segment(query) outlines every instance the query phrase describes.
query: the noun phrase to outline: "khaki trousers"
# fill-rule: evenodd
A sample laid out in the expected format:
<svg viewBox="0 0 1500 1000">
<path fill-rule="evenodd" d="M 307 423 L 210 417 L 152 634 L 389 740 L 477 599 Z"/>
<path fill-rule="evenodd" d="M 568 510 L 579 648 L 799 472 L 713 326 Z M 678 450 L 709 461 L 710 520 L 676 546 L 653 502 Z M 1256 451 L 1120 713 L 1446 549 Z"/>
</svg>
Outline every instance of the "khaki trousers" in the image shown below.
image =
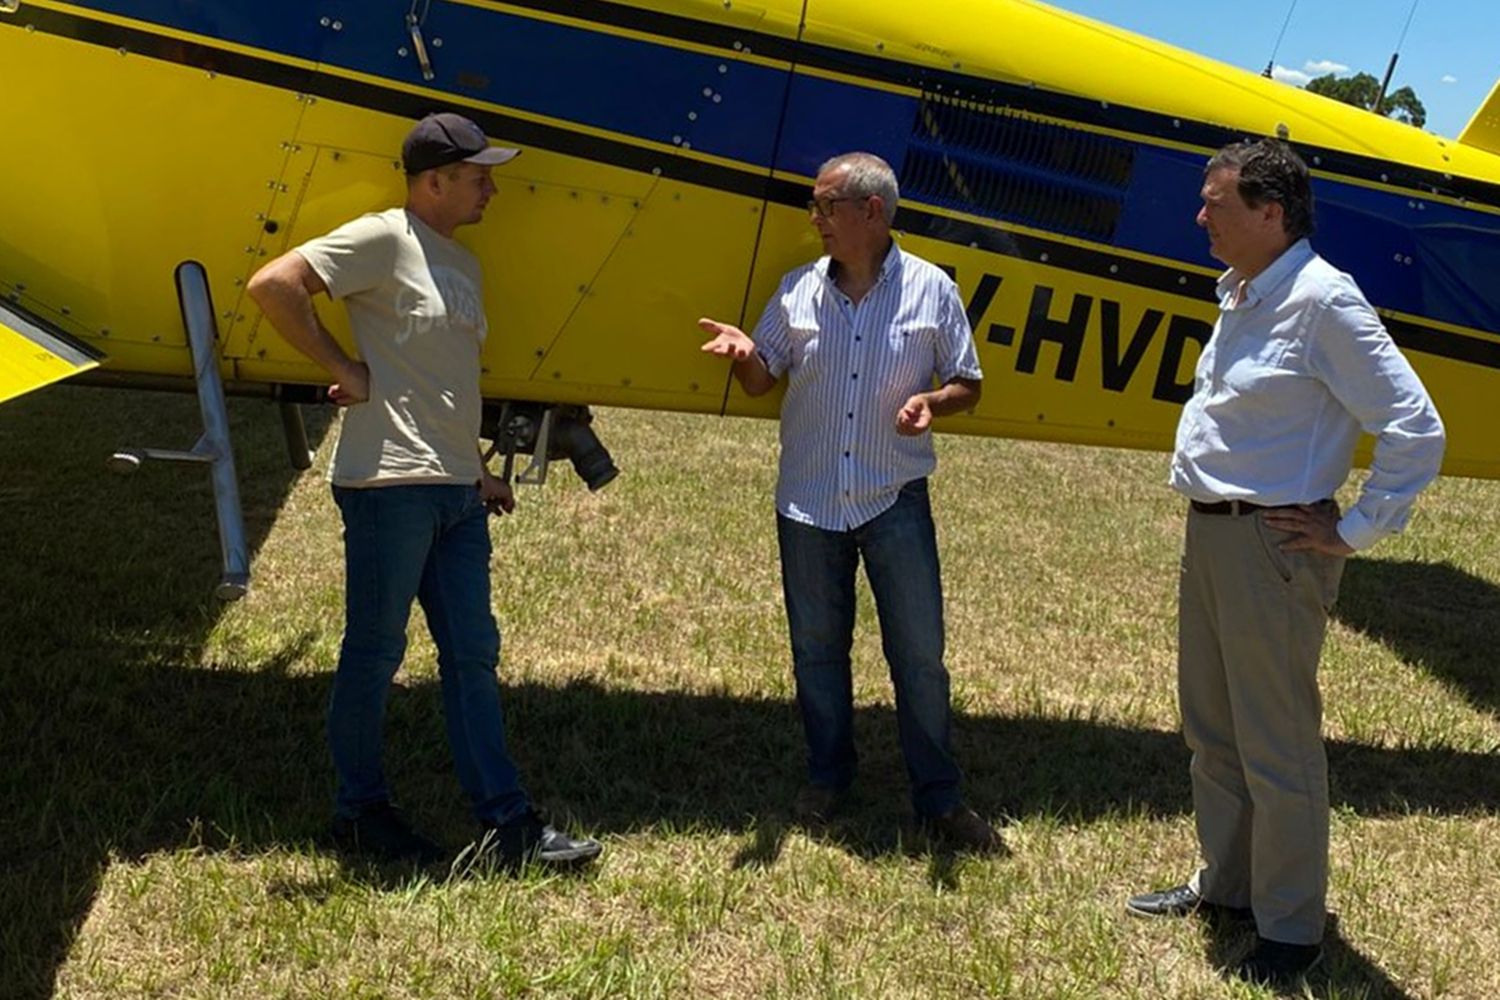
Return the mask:
<svg viewBox="0 0 1500 1000">
<path fill-rule="evenodd" d="M 1191 776 L 1197 831 L 1204 864 L 1191 883 L 1207 902 L 1253 909 L 1259 935 L 1274 941 L 1314 944 L 1323 937 L 1328 869 L 1329 811 L 1326 756 L 1321 736 L 1321 700 L 1316 677 L 1321 648 L 1343 568 L 1343 558 L 1305 552 L 1285 553 L 1277 546 L 1289 536 L 1266 526 L 1260 513 L 1211 515 L 1189 510 L 1179 592 L 1179 694 L 1185 739 L 1192 752 Z"/>
</svg>

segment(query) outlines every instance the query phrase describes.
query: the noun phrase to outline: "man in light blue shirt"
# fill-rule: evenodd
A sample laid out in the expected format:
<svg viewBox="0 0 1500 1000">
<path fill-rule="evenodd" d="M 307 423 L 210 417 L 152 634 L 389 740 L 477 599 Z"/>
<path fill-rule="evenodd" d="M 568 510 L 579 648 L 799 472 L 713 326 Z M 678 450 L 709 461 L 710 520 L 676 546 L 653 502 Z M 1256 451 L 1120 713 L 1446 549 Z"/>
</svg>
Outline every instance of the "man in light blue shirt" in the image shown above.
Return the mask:
<svg viewBox="0 0 1500 1000">
<path fill-rule="evenodd" d="M 926 478 L 936 466 L 929 425 L 934 417 L 970 409 L 978 402 L 982 375 L 966 315 L 953 280 L 933 265 L 902 250 L 890 235 L 899 193 L 894 173 L 883 159 L 858 152 L 834 158 L 821 167 L 808 209 L 828 254 L 786 275 L 758 322 L 753 339 L 735 327 L 705 318 L 699 325 L 714 336 L 702 350 L 732 359 L 734 376 L 752 397 L 771 390 L 784 373 L 789 381 L 781 412 L 781 449 L 776 501 L 781 562 L 799 705 L 809 746 L 809 782 L 796 800 L 800 817 L 821 822 L 831 817 L 855 777 L 850 649 L 855 616 L 855 571 L 862 559 L 876 603 L 895 692 L 899 732 L 917 815 L 936 837 L 960 848 L 991 852 L 1001 845 L 991 826 L 960 802 L 960 772 L 950 749 L 949 677 L 945 667 L 941 579 Z"/>
<path fill-rule="evenodd" d="M 1427 392 L 1352 279 L 1321 259 L 1306 241 L 1314 226 L 1308 168 L 1284 142 L 1262 140 L 1227 146 L 1207 166 L 1198 223 L 1208 231 L 1213 255 L 1230 267 L 1219 282 L 1220 318 L 1197 366 L 1195 389 L 1181 416 L 1169 481 L 1190 500 L 1179 592 L 1179 689 L 1185 739 L 1193 752 L 1191 775 L 1202 867 L 1186 885 L 1130 898 L 1126 908 L 1142 916 L 1176 916 L 1194 912 L 1254 916 L 1258 946 L 1235 971 L 1244 980 L 1291 986 L 1321 960 L 1328 872 L 1329 805 L 1316 666 L 1346 556 L 1404 527 L 1417 494 L 1437 475 L 1443 454 L 1444 430 Z M 1353 448 L 1362 430 L 1375 436 L 1374 461 L 1355 504 L 1342 514 L 1331 498 L 1350 473 Z"/>
</svg>

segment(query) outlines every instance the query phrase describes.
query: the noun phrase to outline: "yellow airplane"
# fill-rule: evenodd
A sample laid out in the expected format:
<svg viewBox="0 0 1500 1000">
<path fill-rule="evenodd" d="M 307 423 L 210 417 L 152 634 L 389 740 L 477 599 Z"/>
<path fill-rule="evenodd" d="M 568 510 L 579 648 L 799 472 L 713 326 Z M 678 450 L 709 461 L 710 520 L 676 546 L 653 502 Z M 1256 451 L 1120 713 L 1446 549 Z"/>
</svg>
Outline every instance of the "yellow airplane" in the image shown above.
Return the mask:
<svg viewBox="0 0 1500 1000">
<path fill-rule="evenodd" d="M 483 360 L 488 429 L 512 453 L 591 444 L 580 430 L 589 404 L 772 416 L 777 401 L 741 396 L 720 361 L 697 352 L 696 319 L 705 314 L 753 321 L 783 272 L 821 252 L 804 207 L 817 164 L 839 151 L 872 150 L 897 168 L 903 194 L 897 225 L 905 246 L 952 271 L 963 292 L 990 384 L 977 411 L 943 422 L 953 432 L 1166 449 L 1214 314 L 1215 265 L 1194 222 L 1204 157 L 1245 135 L 1284 135 L 1314 168 L 1321 253 L 1357 278 L 1434 395 L 1450 432 L 1445 473 L 1500 477 L 1487 411 L 1500 386 L 1500 87 L 1457 140 L 1442 138 L 1031 0 L 510 0 L 0 0 L 0 61 L 15 84 L 0 114 L 0 388 L 0 400 L 80 371 L 97 383 L 197 390 L 206 434 L 190 453 L 140 450 L 115 457 L 123 469 L 155 456 L 205 461 L 215 469 L 226 558 L 225 596 L 243 591 L 248 559 L 235 549 L 232 452 L 223 423 L 222 391 L 307 401 L 325 376 L 264 324 L 243 293 L 246 280 L 265 260 L 360 213 L 399 203 L 405 190 L 395 152 L 411 120 L 432 109 L 457 109 L 527 155 L 501 173 L 493 219 L 460 235 L 484 260 L 492 331 Z M 306 461 L 294 409 L 285 409 L 294 455 Z M 332 307 L 325 319 L 348 342 L 342 309 Z"/>
</svg>

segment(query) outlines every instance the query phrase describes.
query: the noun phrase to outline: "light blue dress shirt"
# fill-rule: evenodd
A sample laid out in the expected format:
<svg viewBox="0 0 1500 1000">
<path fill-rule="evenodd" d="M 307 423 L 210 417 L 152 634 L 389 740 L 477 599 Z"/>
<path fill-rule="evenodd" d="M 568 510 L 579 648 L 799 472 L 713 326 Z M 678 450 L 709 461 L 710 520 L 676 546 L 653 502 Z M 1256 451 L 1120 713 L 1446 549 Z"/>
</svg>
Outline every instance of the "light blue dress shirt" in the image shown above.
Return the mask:
<svg viewBox="0 0 1500 1000">
<path fill-rule="evenodd" d="M 1235 302 L 1243 278 L 1232 268 L 1219 281 L 1220 317 L 1197 365 L 1194 393 L 1181 414 L 1170 476 L 1171 486 L 1191 499 L 1208 502 L 1238 499 L 1269 506 L 1309 503 L 1331 497 L 1347 478 L 1361 428 L 1376 437 L 1371 472 L 1356 502 L 1337 523 L 1340 537 L 1356 550 L 1404 527 L 1416 496 L 1438 473 L 1444 448 L 1444 429 L 1426 390 L 1352 279 L 1327 263 L 1302 239 L 1245 286 L 1242 300 Z"/>
<path fill-rule="evenodd" d="M 895 430 L 897 413 L 911 396 L 956 378 L 983 379 L 970 327 L 956 284 L 941 269 L 900 249 L 893 241 L 874 286 L 856 305 L 831 279 L 829 256 L 786 274 L 751 335 L 771 376 L 789 375 L 780 421 L 781 450 L 776 498 L 778 512 L 795 521 L 835 532 L 856 528 L 890 508 L 903 484 L 930 474 L 936 463 L 930 432 L 908 438 Z"/>
</svg>

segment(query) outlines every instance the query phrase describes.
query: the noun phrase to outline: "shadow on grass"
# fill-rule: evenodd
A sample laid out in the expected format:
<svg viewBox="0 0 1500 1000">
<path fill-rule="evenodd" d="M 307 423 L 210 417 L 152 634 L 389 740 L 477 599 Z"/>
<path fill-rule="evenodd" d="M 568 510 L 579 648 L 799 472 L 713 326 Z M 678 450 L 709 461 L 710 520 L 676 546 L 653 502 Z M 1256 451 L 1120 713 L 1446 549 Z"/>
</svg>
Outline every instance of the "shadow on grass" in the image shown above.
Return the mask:
<svg viewBox="0 0 1500 1000">
<path fill-rule="evenodd" d="M 775 859 L 800 778 L 803 749 L 796 711 L 790 703 L 724 696 L 626 691 L 577 682 L 560 687 L 526 685 L 506 687 L 506 704 L 518 751 L 541 799 L 559 803 L 598 829 L 625 831 L 661 822 L 755 833 L 755 842 L 741 851 L 741 863 L 767 863 Z M 1176 732 L 1141 730 L 1081 719 L 961 715 L 954 720 L 955 749 L 967 772 L 967 799 L 983 815 L 1021 817 L 1049 815 L 1079 822 L 1127 812 L 1169 817 L 1190 812 L 1187 750 Z M 1494 755 L 1435 749 L 1388 749 L 1335 741 L 1328 743 L 1333 802 L 1365 815 L 1401 815 L 1416 811 L 1464 813 L 1500 810 L 1500 768 Z M 899 756 L 894 713 L 887 707 L 863 707 L 856 711 L 856 733 L 862 754 L 861 773 L 841 818 L 827 832 L 864 856 L 904 851 L 910 839 L 906 780 Z M 430 690 L 425 695 L 436 726 L 437 694 Z"/>
<path fill-rule="evenodd" d="M 1307 976 L 1306 989 L 1289 990 L 1275 995 L 1298 997 L 1310 996 L 1316 1000 L 1414 1000 L 1414 996 L 1401 988 L 1375 964 L 1350 944 L 1341 934 L 1338 915 L 1329 913 L 1324 940 L 1324 960 Z M 1225 977 L 1252 949 L 1255 943 L 1255 931 L 1252 924 L 1204 920 L 1201 926 L 1204 936 L 1206 957 L 1214 967 L 1225 971 Z"/>
<path fill-rule="evenodd" d="M 6 697 L 33 703 L 41 714 L 22 746 L 7 740 L 5 887 L 0 894 L 0 938 L 8 966 L 27 975 L 31 995 L 46 996 L 109 863 L 185 846 L 246 852 L 310 845 L 321 837 L 331 787 L 322 746 L 325 679 L 90 662 L 74 657 L 52 663 L 44 676 L 26 664 L 6 675 Z M 774 865 L 788 828 L 782 818 L 797 784 L 801 752 L 791 705 L 739 698 L 626 692 L 573 685 L 509 687 L 505 693 L 516 754 L 536 796 L 597 834 L 646 830 L 659 826 L 751 835 L 736 864 Z M 1177 735 L 1068 720 L 967 716 L 956 720 L 956 739 L 970 767 L 970 799 L 982 813 L 1022 817 L 1046 813 L 1077 822 L 1126 811 L 1172 816 L 1188 811 L 1185 752 Z M 1331 745 L 1335 802 L 1365 814 L 1494 811 L 1500 779 L 1493 756 Z M 393 692 L 388 739 L 391 778 L 419 823 L 453 849 L 474 836 L 443 745 L 440 697 L 435 682 Z M 861 857 L 920 852 L 906 836 L 904 775 L 896 765 L 893 712 L 866 707 L 856 721 L 869 753 L 849 821 L 824 834 Z M 962 862 L 938 855 L 927 864 L 932 885 L 957 889 Z M 350 875 L 376 887 L 400 884 L 401 874 L 375 869 Z"/>
<path fill-rule="evenodd" d="M 1404 661 L 1436 677 L 1465 696 L 1476 707 L 1500 716 L 1500 671 L 1495 670 L 1495 636 L 1500 633 L 1500 588 L 1451 564 L 1359 558 L 1348 560 L 1334 617 L 1391 648 Z"/>
<path fill-rule="evenodd" d="M 266 812 L 244 791 L 286 779 L 284 766 L 268 767 L 261 748 L 293 746 L 317 720 L 309 701 L 276 677 L 300 659 L 310 636 L 297 637 L 263 667 L 267 680 L 245 685 L 193 666 L 223 607 L 211 596 L 221 571 L 210 477 L 200 468 L 151 465 L 127 480 L 106 473 L 104 459 L 119 446 L 189 447 L 202 431 L 195 397 L 184 395 L 61 386 L 31 394 L 0 409 L 0 710 L 0 996 L 51 996 L 55 974 L 94 898 L 100 873 L 112 855 L 134 856 L 190 841 L 194 821 L 241 829 Z M 229 401 L 247 535 L 252 555 L 264 540 L 297 474 L 289 467 L 277 410 L 264 400 Z M 328 412 L 307 412 L 309 440 L 315 445 L 329 429 Z M 321 775 L 284 789 L 287 801 L 322 792 Z"/>
<path fill-rule="evenodd" d="M 206 477 L 154 469 L 123 488 L 104 480 L 96 461 L 126 439 L 170 442 L 192 428 L 193 400 L 156 397 L 129 407 L 121 394 L 76 390 L 22 401 L 0 412 L 0 466 L 14 471 L 0 489 L 1 557 L 0 770 L 0 994 L 48 997 L 110 864 L 186 847 L 247 852 L 312 845 L 323 833 L 332 786 L 322 730 L 329 678 L 288 673 L 313 637 L 295 636 L 254 671 L 213 671 L 198 661 L 219 609 L 210 596 L 219 558 Z M 504 693 L 513 745 L 535 798 L 594 833 L 615 834 L 662 827 L 752 836 L 730 864 L 775 865 L 788 829 L 787 808 L 799 783 L 803 748 L 795 708 L 781 701 L 697 694 L 636 692 L 577 684 L 508 686 Z M 1189 811 L 1186 751 L 1176 733 L 1130 729 L 1083 719 L 966 716 L 955 719 L 954 736 L 973 806 L 987 816 L 1059 816 L 1078 823 L 1123 812 L 1173 817 Z M 1494 812 L 1500 803 L 1500 771 L 1493 756 L 1435 750 L 1391 750 L 1337 743 L 1330 746 L 1334 801 L 1367 815 Z M 474 835 L 447 757 L 437 684 L 425 682 L 393 690 L 387 723 L 388 769 L 410 812 L 424 828 L 453 848 Z M 878 707 L 859 710 L 856 723 L 863 759 L 849 820 L 826 833 L 860 857 L 922 852 L 911 835 L 893 713 Z M 272 409 L 243 403 L 233 408 L 251 544 L 261 544 L 291 482 Z M 933 886 L 958 887 L 963 863 L 937 854 L 926 869 Z M 317 884 L 273 886 L 275 892 L 329 892 Z M 379 870 L 354 876 L 387 885 L 391 876 Z M 60 458 L 50 450 L 66 439 L 71 453 Z"/>
</svg>

